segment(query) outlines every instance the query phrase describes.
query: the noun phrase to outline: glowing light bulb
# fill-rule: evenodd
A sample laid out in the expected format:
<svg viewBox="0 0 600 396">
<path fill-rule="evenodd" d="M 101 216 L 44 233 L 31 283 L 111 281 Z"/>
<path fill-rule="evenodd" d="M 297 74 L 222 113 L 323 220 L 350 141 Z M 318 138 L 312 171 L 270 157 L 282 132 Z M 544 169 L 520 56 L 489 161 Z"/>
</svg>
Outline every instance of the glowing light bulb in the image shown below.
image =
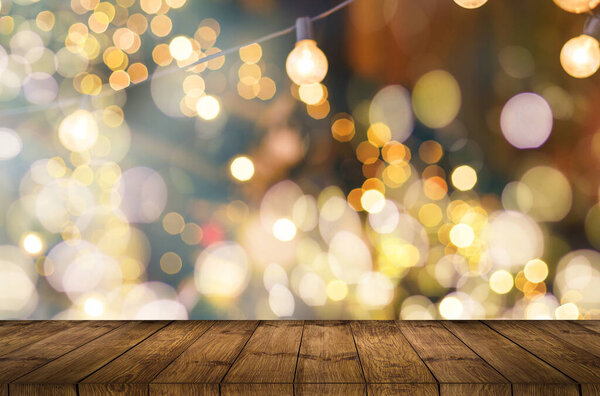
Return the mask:
<svg viewBox="0 0 600 396">
<path fill-rule="evenodd" d="M 562 9 L 568 12 L 576 13 L 578 14 L 590 11 L 594 8 L 599 4 L 600 4 L 600 0 L 554 0 L 555 4 Z"/>
<path fill-rule="evenodd" d="M 578 78 L 585 78 L 590 76 L 596 72 L 600 66 L 600 44 L 596 39 L 590 36 L 584 34 L 567 41 L 562 48 L 560 55 L 560 61 L 563 68 L 569 75 Z"/>
<path fill-rule="evenodd" d="M 288 56 L 286 62 L 286 70 L 291 80 L 298 85 L 318 83 L 322 81 L 327 73 L 328 67 L 328 62 L 326 56 L 317 46 L 315 41 L 310 39 L 305 39 L 297 42 L 295 47 Z"/>
</svg>

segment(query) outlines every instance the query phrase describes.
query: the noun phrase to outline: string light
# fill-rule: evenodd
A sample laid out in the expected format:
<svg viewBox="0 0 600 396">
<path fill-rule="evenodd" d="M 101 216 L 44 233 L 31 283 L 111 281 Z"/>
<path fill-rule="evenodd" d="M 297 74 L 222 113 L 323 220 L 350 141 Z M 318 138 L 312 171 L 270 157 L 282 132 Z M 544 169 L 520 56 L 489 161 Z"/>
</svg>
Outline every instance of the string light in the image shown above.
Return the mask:
<svg viewBox="0 0 600 396">
<path fill-rule="evenodd" d="M 291 80 L 298 85 L 321 83 L 327 73 L 328 65 L 327 59 L 323 52 L 318 48 L 315 41 L 312 37 L 312 28 L 310 18 L 306 17 L 297 18 L 296 25 L 297 41 L 295 47 L 288 56 L 286 62 L 286 71 Z"/>
<path fill-rule="evenodd" d="M 563 68 L 569 75 L 578 78 L 585 78 L 594 74 L 600 66 L 600 46 L 598 39 L 600 36 L 600 19 L 596 13 L 587 18 L 583 31 L 583 34 L 567 41 L 562 48 L 560 55 L 560 61 Z"/>
</svg>

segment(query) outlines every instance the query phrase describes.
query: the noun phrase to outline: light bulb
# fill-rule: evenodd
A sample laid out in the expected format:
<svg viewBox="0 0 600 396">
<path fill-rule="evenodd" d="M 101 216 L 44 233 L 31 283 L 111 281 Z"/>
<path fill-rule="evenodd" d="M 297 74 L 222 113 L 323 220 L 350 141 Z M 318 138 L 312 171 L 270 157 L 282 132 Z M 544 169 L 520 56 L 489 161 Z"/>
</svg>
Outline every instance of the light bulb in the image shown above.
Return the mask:
<svg viewBox="0 0 600 396">
<path fill-rule="evenodd" d="M 600 65 L 600 46 L 598 41 L 592 37 L 584 34 L 567 41 L 562 48 L 560 55 L 560 61 L 563 68 L 569 75 L 578 78 L 585 78 L 590 76 L 596 72 Z"/>
<path fill-rule="evenodd" d="M 554 2 L 557 6 L 566 11 L 578 14 L 582 13 L 587 12 L 593 9 L 599 4 L 600 4 L 600 0 L 554 0 Z"/>
<path fill-rule="evenodd" d="M 311 39 L 304 39 L 297 42 L 295 47 L 288 56 L 286 62 L 286 68 L 288 75 L 293 82 L 298 85 L 320 83 L 324 78 L 328 69 L 328 64 L 326 56 L 317 46 L 315 41 Z"/>
</svg>

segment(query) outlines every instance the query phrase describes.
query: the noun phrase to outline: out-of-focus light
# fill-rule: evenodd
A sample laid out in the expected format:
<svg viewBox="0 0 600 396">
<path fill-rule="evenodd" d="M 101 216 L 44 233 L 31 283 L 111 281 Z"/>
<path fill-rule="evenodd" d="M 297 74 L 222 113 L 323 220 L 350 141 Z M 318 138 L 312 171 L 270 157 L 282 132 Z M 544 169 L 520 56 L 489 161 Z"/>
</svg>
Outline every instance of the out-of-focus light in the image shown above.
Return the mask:
<svg viewBox="0 0 600 396">
<path fill-rule="evenodd" d="M 183 217 L 178 213 L 174 212 L 170 212 L 165 215 L 163 219 L 163 227 L 168 234 L 175 235 L 180 234 L 184 229 L 185 225 L 185 221 Z"/>
<path fill-rule="evenodd" d="M 34 233 L 29 233 L 24 236 L 22 243 L 24 250 L 28 253 L 32 255 L 36 255 L 40 253 L 44 248 L 44 244 L 41 238 L 38 234 Z"/>
<path fill-rule="evenodd" d="M 213 244 L 203 251 L 198 258 L 195 265 L 195 281 L 197 289 L 203 294 L 214 297 L 229 298 L 237 297 L 246 287 L 248 280 L 248 272 L 249 266 L 248 257 L 244 249 L 234 242 L 221 242 Z"/>
<path fill-rule="evenodd" d="M 240 181 L 246 181 L 250 180 L 253 176 L 255 171 L 254 165 L 251 159 L 245 156 L 238 156 L 231 162 L 230 169 L 232 176 L 236 179 Z"/>
<path fill-rule="evenodd" d="M 284 317 L 293 315 L 295 307 L 295 302 L 294 298 L 292 294 L 288 288 L 280 284 L 275 284 L 271 289 L 269 293 L 269 305 L 274 314 L 280 317 Z"/>
<path fill-rule="evenodd" d="M 539 259 L 535 259 L 528 261 L 524 268 L 524 274 L 526 279 L 531 282 L 535 283 L 539 283 L 544 281 L 548 275 L 548 268 L 547 264 L 543 261 Z"/>
<path fill-rule="evenodd" d="M 182 61 L 190 57 L 193 51 L 192 44 L 188 38 L 183 36 L 177 36 L 171 40 L 169 46 L 169 50 L 172 57 L 179 61 Z"/>
<path fill-rule="evenodd" d="M 300 86 L 298 92 L 301 100 L 305 103 L 311 105 L 316 105 L 320 103 L 324 98 L 325 94 L 325 90 L 322 84 L 318 83 L 311 84 L 304 84 Z"/>
<path fill-rule="evenodd" d="M 84 306 L 84 310 L 86 314 L 92 317 L 97 317 L 101 316 L 104 310 L 104 306 L 102 302 L 96 298 L 87 298 L 85 301 Z"/>
<path fill-rule="evenodd" d="M 501 294 L 505 294 L 509 292 L 512 288 L 514 283 L 512 275 L 508 271 L 504 270 L 498 270 L 491 275 L 489 279 L 489 284 L 491 289 L 496 293 Z"/>
<path fill-rule="evenodd" d="M 392 85 L 382 88 L 374 97 L 369 108 L 369 120 L 370 124 L 382 123 L 388 127 L 394 140 L 403 142 L 412 134 L 414 123 L 414 119 L 411 105 L 410 94 L 407 89 L 399 85 Z"/>
<path fill-rule="evenodd" d="M 295 237 L 297 230 L 295 224 L 290 220 L 286 218 L 280 218 L 273 224 L 272 231 L 274 236 L 279 240 L 284 242 L 291 241 Z"/>
<path fill-rule="evenodd" d="M 567 177 L 558 170 L 547 166 L 537 166 L 530 169 L 522 176 L 517 193 L 517 202 L 522 211 L 526 211 L 535 219 L 539 221 L 559 221 L 567 215 L 572 208 L 573 195 L 571 187 Z"/>
<path fill-rule="evenodd" d="M 207 120 L 212 120 L 216 118 L 219 114 L 220 110 L 220 103 L 215 97 L 210 95 L 206 95 L 201 97 L 196 104 L 196 109 L 197 113 L 202 119 Z"/>
<path fill-rule="evenodd" d="M 554 0 L 554 3 L 559 7 L 565 11 L 578 14 L 590 11 L 595 8 L 599 3 L 600 5 L 600 0 Z"/>
<path fill-rule="evenodd" d="M 384 209 L 385 203 L 385 197 L 379 190 L 371 189 L 364 192 L 361 197 L 361 205 L 367 212 L 372 213 L 377 213 Z"/>
<path fill-rule="evenodd" d="M 551 133 L 553 124 L 553 116 L 551 108 L 545 99 L 539 95 L 532 93 L 521 93 L 514 96 L 507 101 L 502 110 L 500 118 L 500 124 L 502 132 L 504 136 L 510 144 L 519 149 L 527 149 L 539 147 L 546 142 Z"/>
<path fill-rule="evenodd" d="M 485 4 L 488 0 L 454 0 L 455 3 L 460 6 L 467 9 L 473 9 L 478 8 Z"/>
<path fill-rule="evenodd" d="M 475 170 L 471 167 L 467 165 L 463 165 L 456 168 L 452 173 L 451 177 L 453 185 L 458 189 L 462 191 L 467 191 L 473 188 L 477 181 L 477 174 Z"/>
<path fill-rule="evenodd" d="M 161 256 L 160 263 L 161 270 L 167 274 L 171 274 L 170 275 L 178 273 L 182 267 L 182 261 L 179 255 L 173 252 L 167 252 Z"/>
<path fill-rule="evenodd" d="M 95 144 L 98 137 L 98 127 L 93 115 L 89 112 L 85 110 L 77 110 L 66 117 L 59 125 L 59 138 L 64 147 L 71 151 L 80 152 L 88 150 Z"/>
<path fill-rule="evenodd" d="M 22 141 L 19 135 L 14 131 L 10 129 L 6 128 L 0 128 L 0 160 L 8 160 L 13 158 L 17 156 L 21 151 L 23 146 Z"/>
<path fill-rule="evenodd" d="M 600 66 L 600 46 L 598 40 L 588 35 L 583 34 L 567 41 L 561 49 L 560 60 L 563 69 L 570 75 L 577 78 L 585 78 L 590 76 L 596 72 Z"/>
<path fill-rule="evenodd" d="M 334 301 L 341 301 L 347 296 L 348 292 L 348 288 L 347 284 L 343 281 L 336 279 L 328 283 L 326 288 L 327 294 L 330 299 Z"/>
<path fill-rule="evenodd" d="M 467 224 L 460 223 L 452 227 L 450 231 L 450 239 L 452 243 L 456 246 L 460 248 L 465 248 L 470 246 L 473 242 L 475 237 L 473 229 Z"/>
<path fill-rule="evenodd" d="M 327 73 L 328 63 L 326 56 L 317 46 L 314 40 L 306 39 L 297 42 L 295 47 L 288 56 L 286 62 L 286 71 L 291 80 L 298 85 L 318 83 L 322 81 Z"/>
<path fill-rule="evenodd" d="M 555 309 L 555 318 L 559 320 L 574 320 L 579 319 L 579 310 L 577 306 L 573 303 L 566 303 L 561 305 Z"/>
<path fill-rule="evenodd" d="M 457 297 L 451 296 L 447 296 L 440 302 L 439 307 L 439 311 L 442 316 L 446 319 L 456 319 L 460 318 L 463 312 L 463 304 Z"/>
<path fill-rule="evenodd" d="M 381 308 L 390 303 L 393 298 L 394 292 L 394 286 L 388 277 L 379 272 L 371 272 L 362 278 L 357 287 L 357 298 L 360 304 L 368 308 Z"/>
<path fill-rule="evenodd" d="M 442 70 L 436 70 L 427 73 L 420 77 L 416 83 L 413 90 L 412 100 L 414 112 L 417 118 L 425 125 L 431 128 L 441 128 L 446 126 L 452 122 L 458 113 L 461 105 L 461 93 L 460 88 L 457 82 L 451 74 Z"/>
</svg>

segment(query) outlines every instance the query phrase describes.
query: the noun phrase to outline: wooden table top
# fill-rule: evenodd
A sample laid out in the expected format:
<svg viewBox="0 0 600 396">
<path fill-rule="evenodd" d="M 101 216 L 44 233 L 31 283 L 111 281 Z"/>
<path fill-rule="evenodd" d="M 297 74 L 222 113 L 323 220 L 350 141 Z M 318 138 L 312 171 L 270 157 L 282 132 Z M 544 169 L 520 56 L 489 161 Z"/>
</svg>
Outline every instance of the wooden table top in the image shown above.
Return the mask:
<svg viewBox="0 0 600 396">
<path fill-rule="evenodd" d="M 0 396 L 33 395 L 364 395 L 600 395 L 600 321 L 251 321 L 23 321 L 17 322 L 0 322 Z"/>
</svg>

